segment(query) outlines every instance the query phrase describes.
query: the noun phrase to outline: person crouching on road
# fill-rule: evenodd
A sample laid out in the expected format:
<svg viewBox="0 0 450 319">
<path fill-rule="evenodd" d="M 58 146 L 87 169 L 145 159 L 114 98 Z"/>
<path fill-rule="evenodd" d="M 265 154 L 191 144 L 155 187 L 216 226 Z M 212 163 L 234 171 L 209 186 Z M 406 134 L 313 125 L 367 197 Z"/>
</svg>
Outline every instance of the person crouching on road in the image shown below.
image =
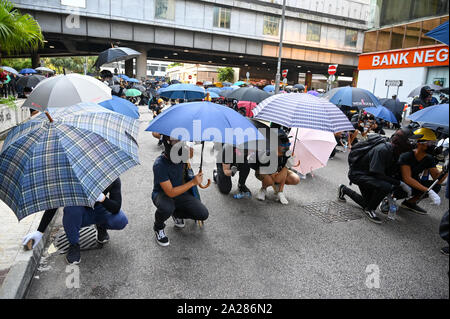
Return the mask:
<svg viewBox="0 0 450 319">
<path fill-rule="evenodd" d="M 399 161 L 401 172 L 402 180 L 412 188 L 412 197 L 402 202 L 401 207 L 416 213 L 424 215 L 428 212 L 416 204 L 424 193 L 426 193 L 434 205 L 440 205 L 441 201 L 438 194 L 441 188 L 441 184 L 445 180 L 446 176 L 445 176 L 434 186 L 432 190 L 428 191 L 436 179 L 440 176 L 441 172 L 440 170 L 436 168 L 436 161 L 432 155 L 437 141 L 437 137 L 433 131 L 427 128 L 422 128 L 415 131 L 414 134 L 422 136 L 418 141 L 417 146 L 413 151 L 407 152 L 401 155 Z M 429 170 L 433 180 L 420 180 L 419 175 L 425 170 Z M 407 194 L 403 192 L 393 194 L 395 198 L 400 199 L 407 198 Z"/>
<path fill-rule="evenodd" d="M 207 209 L 195 195 L 195 187 L 202 184 L 203 174 L 199 173 L 192 180 L 188 181 L 186 177 L 187 165 L 187 159 L 182 159 L 183 153 L 178 140 L 173 139 L 167 136 L 163 136 L 164 152 L 156 159 L 153 167 L 154 179 L 154 187 L 152 195 L 153 202 L 157 209 L 155 215 L 154 229 L 157 243 L 162 246 L 169 246 L 169 239 L 165 233 L 165 221 L 171 217 L 174 219 L 175 227 L 182 228 L 185 226 L 184 219 L 191 219 L 199 221 L 203 221 L 208 218 L 209 214 Z M 193 157 L 193 150 L 189 148 L 189 157 Z"/>
<path fill-rule="evenodd" d="M 128 219 L 121 209 L 122 202 L 121 187 L 121 180 L 118 178 L 106 189 L 99 196 L 95 204 L 94 208 L 81 206 L 65 207 L 63 217 L 63 224 L 66 235 L 70 245 L 66 258 L 67 264 L 79 264 L 81 260 L 80 245 L 79 241 L 80 237 L 79 232 L 81 228 L 96 224 L 97 232 L 97 241 L 102 244 L 109 242 L 109 236 L 106 230 L 121 230 L 125 228 L 128 223 Z M 37 231 L 31 233 L 24 237 L 23 244 L 26 245 L 30 240 L 34 240 L 34 249 L 42 238 L 43 234 L 56 213 L 56 209 L 45 211 Z"/>
</svg>

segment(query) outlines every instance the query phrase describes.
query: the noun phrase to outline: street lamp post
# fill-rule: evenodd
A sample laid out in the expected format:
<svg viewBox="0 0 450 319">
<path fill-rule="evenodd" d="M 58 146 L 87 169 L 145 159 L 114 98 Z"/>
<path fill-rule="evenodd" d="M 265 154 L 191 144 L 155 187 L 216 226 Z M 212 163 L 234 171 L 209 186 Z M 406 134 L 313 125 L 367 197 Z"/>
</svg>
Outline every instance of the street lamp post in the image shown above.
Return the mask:
<svg viewBox="0 0 450 319">
<path fill-rule="evenodd" d="M 282 48 L 283 50 L 283 40 L 284 30 L 285 16 L 286 0 L 283 0 L 282 17 L 281 26 L 281 30 L 279 48 L 279 52 L 277 69 L 276 80 L 275 90 L 275 94 L 278 94 L 280 90 L 281 70 Z"/>
</svg>

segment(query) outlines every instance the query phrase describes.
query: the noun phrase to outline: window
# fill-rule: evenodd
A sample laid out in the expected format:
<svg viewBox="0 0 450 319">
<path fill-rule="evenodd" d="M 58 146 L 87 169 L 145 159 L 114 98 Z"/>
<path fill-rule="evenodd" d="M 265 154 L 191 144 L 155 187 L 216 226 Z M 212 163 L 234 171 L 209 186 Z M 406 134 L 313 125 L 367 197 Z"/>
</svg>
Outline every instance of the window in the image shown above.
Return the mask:
<svg viewBox="0 0 450 319">
<path fill-rule="evenodd" d="M 307 41 L 311 41 L 320 42 L 321 32 L 321 26 L 320 24 L 312 23 L 308 23 L 307 26 L 307 35 L 306 39 Z"/>
<path fill-rule="evenodd" d="M 278 17 L 272 16 L 264 16 L 264 21 L 263 34 L 266 35 L 278 36 L 279 34 L 280 19 Z"/>
<path fill-rule="evenodd" d="M 231 10 L 227 8 L 219 7 L 214 7 L 214 19 L 213 23 L 214 27 L 230 29 L 231 14 Z"/>
<path fill-rule="evenodd" d="M 174 20 L 175 12 L 175 0 L 156 0 L 155 3 L 155 18 L 160 19 L 170 20 Z"/>
<path fill-rule="evenodd" d="M 352 47 L 356 47 L 358 38 L 358 32 L 359 31 L 346 29 L 345 32 L 345 46 Z"/>
</svg>

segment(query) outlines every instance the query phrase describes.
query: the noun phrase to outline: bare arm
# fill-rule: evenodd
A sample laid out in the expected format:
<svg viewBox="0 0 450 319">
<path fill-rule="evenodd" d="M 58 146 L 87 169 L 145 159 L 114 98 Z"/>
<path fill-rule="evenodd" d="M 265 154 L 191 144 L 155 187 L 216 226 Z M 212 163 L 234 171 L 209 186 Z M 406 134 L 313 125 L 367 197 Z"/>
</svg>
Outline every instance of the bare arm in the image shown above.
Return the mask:
<svg viewBox="0 0 450 319">
<path fill-rule="evenodd" d="M 171 184 L 170 180 L 160 183 L 161 186 L 164 192 L 168 197 L 173 198 L 185 193 L 193 187 L 198 185 L 201 184 L 203 177 L 203 173 L 199 173 L 199 174 L 192 179 L 192 180 L 188 182 L 183 185 L 177 187 L 173 187 L 172 182 Z"/>
<path fill-rule="evenodd" d="M 408 185 L 413 188 L 423 192 L 427 192 L 428 190 L 428 188 L 424 186 L 416 180 L 411 176 L 411 170 L 410 166 L 406 165 L 402 165 L 401 168 L 402 180 Z"/>
</svg>

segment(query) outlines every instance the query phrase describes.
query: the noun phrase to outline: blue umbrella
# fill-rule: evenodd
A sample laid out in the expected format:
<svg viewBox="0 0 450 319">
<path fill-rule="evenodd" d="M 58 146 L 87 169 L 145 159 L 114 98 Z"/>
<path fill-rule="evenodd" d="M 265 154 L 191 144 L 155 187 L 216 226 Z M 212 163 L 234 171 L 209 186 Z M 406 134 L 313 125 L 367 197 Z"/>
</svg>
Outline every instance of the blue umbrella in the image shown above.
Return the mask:
<svg viewBox="0 0 450 319">
<path fill-rule="evenodd" d="M 372 114 L 377 118 L 379 118 L 395 124 L 399 123 L 398 122 L 395 116 L 390 110 L 383 106 L 380 106 L 376 107 L 370 107 L 364 108 L 364 110 L 371 114 Z"/>
<path fill-rule="evenodd" d="M 212 88 L 208 88 L 207 91 L 208 92 L 213 92 L 217 94 L 221 94 L 220 93 L 222 89 L 220 88 L 214 87 L 210 87 Z"/>
<path fill-rule="evenodd" d="M 206 95 L 205 90 L 197 86 L 190 84 L 173 84 L 175 85 L 168 86 L 165 90 L 160 93 L 161 96 L 171 99 L 185 99 L 189 100 L 198 99 L 203 99 Z"/>
<path fill-rule="evenodd" d="M 246 85 L 246 82 L 240 81 L 237 82 L 232 85 L 235 86 L 239 86 Z"/>
<path fill-rule="evenodd" d="M 138 111 L 138 107 L 134 104 L 122 98 L 116 96 L 112 96 L 112 99 L 99 103 L 100 106 L 105 107 L 105 108 L 110 110 L 135 119 L 139 119 L 140 116 Z"/>
<path fill-rule="evenodd" d="M 229 87 L 224 87 L 219 91 L 232 91 L 236 89 L 237 88 Z M 219 93 L 220 95 L 220 92 Z"/>
<path fill-rule="evenodd" d="M 130 79 L 127 75 L 121 74 L 119 75 L 118 76 L 118 77 L 128 82 Z"/>
<path fill-rule="evenodd" d="M 358 88 L 350 87 L 344 87 L 340 88 L 334 89 L 325 94 L 325 98 L 329 99 L 330 102 L 336 105 L 341 106 L 357 107 L 360 109 L 367 107 L 375 107 L 381 105 L 380 101 L 373 95 L 370 91 Z"/>
<path fill-rule="evenodd" d="M 35 70 L 30 68 L 24 68 L 26 69 L 22 69 L 19 73 L 20 74 L 34 74 L 39 73 Z"/>
<path fill-rule="evenodd" d="M 168 85 L 170 84 L 164 83 L 160 86 L 163 88 L 166 88 L 170 86 Z"/>
<path fill-rule="evenodd" d="M 156 93 L 158 94 L 156 95 L 161 95 L 161 93 L 167 88 L 162 88 L 158 89 Z"/>
<path fill-rule="evenodd" d="M 265 86 L 263 90 L 267 92 L 274 92 L 275 90 L 275 86 L 271 85 L 266 85 L 268 86 Z"/>
<path fill-rule="evenodd" d="M 0 69 L 3 69 L 4 71 L 12 73 L 16 75 L 20 75 L 19 74 L 14 68 L 6 66 L 0 66 Z"/>
<path fill-rule="evenodd" d="M 338 107 L 326 100 L 304 93 L 288 93 L 284 94 L 274 95 L 261 102 L 256 108 L 252 110 L 255 118 L 276 123 L 283 126 L 291 128 L 306 128 L 334 132 L 353 131 L 354 127 L 342 111 Z"/>
<path fill-rule="evenodd" d="M 425 35 L 445 44 L 448 46 L 449 44 L 449 20 L 441 25 L 432 30 L 425 34 Z"/>
<path fill-rule="evenodd" d="M 209 93 L 211 98 L 220 98 L 220 95 L 215 92 L 207 92 Z"/>
<path fill-rule="evenodd" d="M 222 82 L 222 84 L 224 87 L 228 87 L 232 85 L 232 83 L 230 82 Z"/>
<path fill-rule="evenodd" d="M 441 127 L 447 129 L 448 132 L 449 126 L 449 104 L 441 104 L 439 105 L 431 106 L 423 109 L 414 113 L 407 118 L 412 121 L 417 122 L 421 124 L 426 127 L 433 128 Z"/>
<path fill-rule="evenodd" d="M 38 211 L 70 206 L 86 206 L 93 207 L 99 194 L 128 169 L 139 164 L 137 138 L 139 126 L 138 121 L 110 111 L 94 103 L 83 103 L 67 108 L 49 109 L 55 119 L 51 123 L 43 113 L 36 118 L 12 129 L 5 140 L 0 157 L 0 197 L 13 211 L 19 220 Z"/>
<path fill-rule="evenodd" d="M 126 82 L 135 83 L 139 83 L 140 81 L 134 78 L 128 78 L 130 79 Z"/>
</svg>

